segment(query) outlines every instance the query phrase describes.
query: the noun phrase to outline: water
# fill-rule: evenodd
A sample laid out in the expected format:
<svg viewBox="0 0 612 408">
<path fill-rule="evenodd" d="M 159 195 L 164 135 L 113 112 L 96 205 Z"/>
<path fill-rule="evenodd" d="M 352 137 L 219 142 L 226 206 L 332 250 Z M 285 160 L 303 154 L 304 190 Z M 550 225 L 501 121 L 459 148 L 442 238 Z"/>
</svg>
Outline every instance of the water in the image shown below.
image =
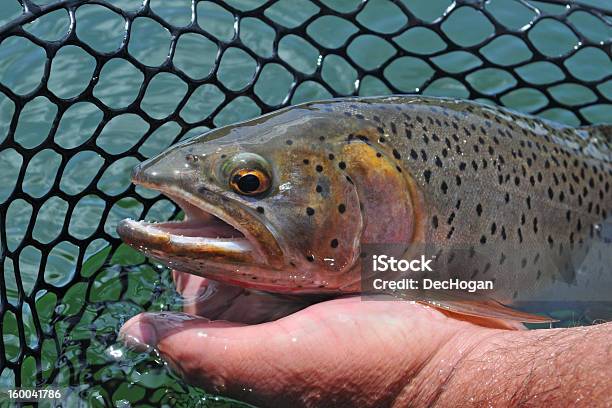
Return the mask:
<svg viewBox="0 0 612 408">
<path fill-rule="evenodd" d="M 59 49 L 49 68 L 48 93 L 41 86 L 45 71 L 46 52 L 36 41 L 62 41 L 70 26 L 70 14 L 60 7 L 23 26 L 36 38 L 0 37 L 0 100 L 0 209 L 4 253 L 2 293 L 8 305 L 1 316 L 6 366 L 0 366 L 0 388 L 41 385 L 69 387 L 67 406 L 225 406 L 238 404 L 206 394 L 188 385 L 169 371 L 158 356 L 127 351 L 116 339 L 119 328 L 130 317 L 142 311 L 181 310 L 168 270 L 148 261 L 116 240 L 115 224 L 124 217 L 164 220 L 177 215 L 175 205 L 151 191 L 130 187 L 129 170 L 141 160 L 152 157 L 176 141 L 192 137 L 210 128 L 254 117 L 277 106 L 347 94 L 362 95 L 421 92 L 428 95 L 471 97 L 486 103 L 498 103 L 572 125 L 610 121 L 612 93 L 610 55 L 597 46 L 612 39 L 611 22 L 580 10 L 571 10 L 568 18 L 591 45 L 585 47 L 567 26 L 551 19 L 538 20 L 527 38 L 552 62 L 536 61 L 522 34 L 500 35 L 483 47 L 471 48 L 493 35 L 492 17 L 510 29 L 528 28 L 538 13 L 515 2 L 493 0 L 486 3 L 487 16 L 467 6 L 453 11 L 437 33 L 430 24 L 445 14 L 451 1 L 401 2 L 371 1 L 352 19 L 334 15 L 317 16 L 306 28 L 307 39 L 295 29 L 321 11 L 314 3 L 281 1 L 265 9 L 265 19 L 252 16 L 235 21 L 231 8 L 239 12 L 256 8 L 262 1 L 228 0 L 225 4 L 201 1 L 194 10 L 205 33 L 184 33 L 178 38 L 172 59 L 173 72 L 165 72 L 172 37 L 166 26 L 186 27 L 192 19 L 191 1 L 152 0 L 149 5 L 162 21 L 143 16 L 133 20 L 128 59 L 112 54 L 122 47 L 126 23 L 119 10 L 91 3 L 76 8 L 76 34 L 88 49 L 67 44 Z M 22 13 L 17 0 L 5 0 L 0 11 L 0 27 Z M 322 2 L 342 14 L 355 11 L 361 2 L 354 0 L 326 0 Z M 141 9 L 140 0 L 116 0 L 109 3 L 129 12 Z M 533 2 L 548 13 L 567 14 L 566 7 Z M 565 325 L 581 323 L 571 311 L 558 312 Z M 425 22 L 423 26 L 403 28 L 409 20 L 406 9 Z M 289 30 L 275 45 L 275 23 Z M 11 92 L 27 101 L 22 107 L 7 96 Z M 612 9 L 612 1 L 592 1 L 592 5 Z M 576 47 L 580 49 L 572 57 L 553 60 Z M 232 41 L 237 27 L 241 44 Z M 442 36 L 447 35 L 456 43 L 447 43 Z"/>
</svg>

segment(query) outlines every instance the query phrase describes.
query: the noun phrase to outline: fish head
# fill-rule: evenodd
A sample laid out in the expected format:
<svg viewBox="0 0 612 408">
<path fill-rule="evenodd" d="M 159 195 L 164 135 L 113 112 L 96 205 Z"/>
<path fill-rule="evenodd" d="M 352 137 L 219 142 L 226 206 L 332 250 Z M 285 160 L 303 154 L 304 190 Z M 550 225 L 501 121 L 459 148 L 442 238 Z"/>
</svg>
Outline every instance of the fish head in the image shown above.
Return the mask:
<svg viewBox="0 0 612 408">
<path fill-rule="evenodd" d="M 118 225 L 118 233 L 125 242 L 172 268 L 226 283 L 273 292 L 314 293 L 352 291 L 359 278 L 360 251 L 365 238 L 372 237 L 375 210 L 384 207 L 380 202 L 388 188 L 396 188 L 397 171 L 394 164 L 368 171 L 368 160 L 379 160 L 365 143 L 349 143 L 357 125 L 352 121 L 338 121 L 337 116 L 319 109 L 292 108 L 236 125 L 217 129 L 171 148 L 158 156 L 142 163 L 133 170 L 133 183 L 161 191 L 182 208 L 185 214 L 185 220 L 160 223 L 125 220 Z M 384 237 L 397 238 L 397 227 L 386 221 Z M 373 182 L 378 184 L 374 190 L 362 186 Z M 407 203 L 396 202 L 395 206 L 410 206 L 409 198 Z M 353 179 L 363 177 L 365 184 Z M 406 230 L 398 234 L 405 239 Z M 395 214 L 380 214 L 386 218 Z"/>
</svg>

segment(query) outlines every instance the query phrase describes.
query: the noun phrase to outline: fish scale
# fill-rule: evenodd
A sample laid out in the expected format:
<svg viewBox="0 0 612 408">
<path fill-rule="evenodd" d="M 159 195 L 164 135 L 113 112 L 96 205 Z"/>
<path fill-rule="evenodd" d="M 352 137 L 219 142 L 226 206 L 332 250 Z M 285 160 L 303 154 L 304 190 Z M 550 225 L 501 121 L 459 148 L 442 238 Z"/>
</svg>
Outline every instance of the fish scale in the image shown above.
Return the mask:
<svg viewBox="0 0 612 408">
<path fill-rule="evenodd" d="M 473 295 L 471 299 L 494 309 L 490 300 L 508 305 L 527 301 L 572 300 L 608 300 L 612 284 L 609 269 L 612 260 L 606 247 L 612 203 L 611 126 L 572 128 L 501 108 L 463 100 L 417 96 L 393 96 L 372 98 L 348 98 L 302 104 L 238 124 L 223 127 L 179 145 L 140 165 L 134 173 L 133 181 L 160 190 L 179 203 L 188 203 L 194 218 L 198 209 L 212 214 L 241 232 L 244 239 L 234 242 L 182 240 L 161 228 L 150 229 L 146 223 L 122 222 L 117 231 L 127 243 L 180 270 L 228 283 L 270 292 L 299 294 L 359 292 L 367 247 L 400 247 L 405 256 L 426 250 L 437 256 L 437 265 L 446 276 L 476 280 L 490 279 L 497 285 L 493 293 Z M 267 187 L 253 195 L 238 190 L 229 174 L 248 174 L 252 188 Z M 461 313 L 462 308 L 445 293 L 435 301 Z M 508 317 L 504 310 L 491 314 L 481 307 L 471 314 Z"/>
</svg>

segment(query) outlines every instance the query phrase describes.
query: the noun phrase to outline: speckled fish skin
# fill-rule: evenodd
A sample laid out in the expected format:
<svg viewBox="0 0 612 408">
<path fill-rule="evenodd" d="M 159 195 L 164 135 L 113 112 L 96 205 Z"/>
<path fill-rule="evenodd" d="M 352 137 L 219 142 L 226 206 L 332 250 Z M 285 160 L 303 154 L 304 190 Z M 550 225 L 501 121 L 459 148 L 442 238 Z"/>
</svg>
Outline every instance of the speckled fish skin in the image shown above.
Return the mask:
<svg viewBox="0 0 612 408">
<path fill-rule="evenodd" d="M 131 244 L 174 268 L 231 284 L 280 293 L 359 292 L 361 248 L 367 243 L 409 244 L 431 244 L 440 249 L 464 248 L 473 253 L 487 247 L 488 257 L 449 261 L 450 275 L 472 278 L 505 279 L 515 284 L 499 288 L 492 298 L 505 303 L 534 298 L 526 293 L 557 281 L 570 286 L 580 272 L 587 274 L 594 283 L 610 270 L 604 263 L 590 263 L 588 270 L 578 269 L 592 241 L 600 239 L 602 226 L 612 212 L 612 155 L 610 147 L 610 127 L 576 128 L 563 126 L 500 108 L 460 100 L 414 96 L 396 96 L 373 98 L 346 98 L 298 105 L 236 125 L 221 128 L 177 146 L 140 166 L 135 172 L 135 181 L 167 192 L 170 185 L 174 196 L 188 197 L 191 205 L 206 201 L 206 208 L 244 233 L 257 249 L 224 263 L 223 255 L 191 254 L 141 242 L 120 226 L 120 235 Z M 232 191 L 216 170 L 224 160 L 239 152 L 252 152 L 265 158 L 273 168 L 271 191 L 261 197 L 244 197 Z M 505 262 L 510 257 L 518 257 L 518 262 Z"/>
</svg>

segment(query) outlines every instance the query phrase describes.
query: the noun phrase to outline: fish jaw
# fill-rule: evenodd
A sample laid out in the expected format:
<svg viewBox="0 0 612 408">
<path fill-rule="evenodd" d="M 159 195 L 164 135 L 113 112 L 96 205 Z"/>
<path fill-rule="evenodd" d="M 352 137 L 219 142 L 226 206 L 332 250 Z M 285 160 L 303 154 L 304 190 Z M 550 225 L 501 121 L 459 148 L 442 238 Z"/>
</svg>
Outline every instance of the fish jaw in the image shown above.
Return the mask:
<svg viewBox="0 0 612 408">
<path fill-rule="evenodd" d="M 186 198 L 187 194 L 141 182 L 135 177 L 134 182 L 162 191 L 178 205 L 185 213 L 185 221 L 173 221 L 158 223 L 125 219 L 118 224 L 117 231 L 124 242 L 136 249 L 171 266 L 174 259 L 204 259 L 211 262 L 242 263 L 254 263 L 258 260 L 265 262 L 266 256 L 260 251 L 256 242 L 253 238 L 249 239 L 247 235 L 231 224 L 223 220 L 225 216 L 221 214 L 215 215 L 213 211 L 208 211 Z"/>
<path fill-rule="evenodd" d="M 276 268 L 262 262 L 262 256 L 248 240 L 242 237 L 226 238 L 217 238 L 184 236 L 180 232 L 188 223 L 180 227 L 178 222 L 155 223 L 126 219 L 119 223 L 117 230 L 123 241 L 135 249 L 177 271 L 188 273 L 229 285 L 269 292 L 291 294 L 353 293 L 358 291 L 359 287 L 355 285 L 347 285 L 339 290 L 340 282 L 334 282 L 322 275 L 300 272 L 290 267 Z"/>
<path fill-rule="evenodd" d="M 131 246 L 156 258 L 163 259 L 167 253 L 180 257 L 192 257 L 196 256 L 205 257 L 212 260 L 221 259 L 232 262 L 253 262 L 256 257 L 256 252 L 250 243 L 244 238 L 218 238 L 199 236 L 186 236 L 181 233 L 182 228 L 175 228 L 180 224 L 171 222 L 165 223 L 152 223 L 127 219 L 119 223 L 117 230 L 122 239 Z"/>
</svg>

